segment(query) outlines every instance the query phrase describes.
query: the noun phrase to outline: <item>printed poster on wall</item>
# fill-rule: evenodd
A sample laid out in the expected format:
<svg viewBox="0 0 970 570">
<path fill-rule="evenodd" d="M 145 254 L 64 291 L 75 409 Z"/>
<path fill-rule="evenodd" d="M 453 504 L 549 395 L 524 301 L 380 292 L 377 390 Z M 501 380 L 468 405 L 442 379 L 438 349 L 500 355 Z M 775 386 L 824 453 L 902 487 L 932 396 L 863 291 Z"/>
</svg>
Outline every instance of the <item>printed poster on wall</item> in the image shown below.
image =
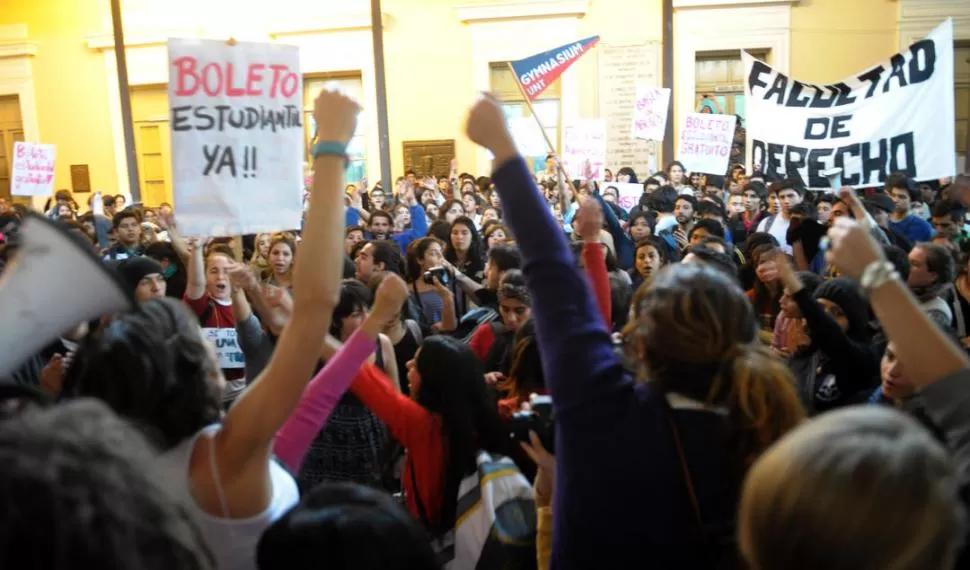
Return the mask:
<svg viewBox="0 0 970 570">
<path fill-rule="evenodd" d="M 633 113 L 632 136 L 639 139 L 663 142 L 666 127 L 670 98 L 670 89 L 650 86 L 638 86 Z"/>
<path fill-rule="evenodd" d="M 680 137 L 677 158 L 684 166 L 687 171 L 709 174 L 724 175 L 727 171 L 735 129 L 736 117 L 732 115 L 689 113 L 681 117 L 679 128 Z"/>
<path fill-rule="evenodd" d="M 888 174 L 899 172 L 919 181 L 951 176 L 955 173 L 954 65 L 952 21 L 947 19 L 925 38 L 885 61 L 862 72 L 831 85 L 817 85 L 790 78 L 747 54 L 742 53 L 745 73 L 746 128 L 752 164 L 763 171 L 766 180 L 800 177 L 809 188 L 829 188 L 829 183 L 821 173 L 834 167 L 843 168 L 842 181 L 843 185 L 863 187 L 882 186 Z"/>
<path fill-rule="evenodd" d="M 55 164 L 56 150 L 54 145 L 25 142 L 14 142 L 11 178 L 11 194 L 21 196 L 51 196 L 53 192 L 54 168 Z"/>
<path fill-rule="evenodd" d="M 297 229 L 301 225 L 304 146 L 303 105 L 303 87 L 298 48 L 276 44 L 190 39 L 169 39 L 169 75 L 168 91 L 172 136 L 173 184 L 176 216 L 182 232 L 190 236 L 227 236 Z"/>
<path fill-rule="evenodd" d="M 569 121 L 564 125 L 563 136 L 563 168 L 570 179 L 596 180 L 603 178 L 606 156 L 606 131 L 605 122 L 601 119 L 574 119 Z"/>
</svg>

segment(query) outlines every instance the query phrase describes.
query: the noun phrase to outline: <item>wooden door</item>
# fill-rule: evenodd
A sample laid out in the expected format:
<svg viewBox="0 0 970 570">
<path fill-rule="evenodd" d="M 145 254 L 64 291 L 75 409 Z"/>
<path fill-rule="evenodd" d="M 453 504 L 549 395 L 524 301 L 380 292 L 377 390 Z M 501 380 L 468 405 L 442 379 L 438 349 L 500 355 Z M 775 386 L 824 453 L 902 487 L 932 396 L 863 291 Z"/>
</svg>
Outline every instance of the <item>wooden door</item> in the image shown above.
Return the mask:
<svg viewBox="0 0 970 570">
<path fill-rule="evenodd" d="M 24 141 L 24 135 L 19 100 L 16 95 L 0 96 L 0 197 L 10 198 L 13 148 L 14 143 Z M 14 200 L 21 202 L 29 203 L 30 199 L 25 197 Z"/>
<path fill-rule="evenodd" d="M 167 87 L 163 85 L 132 88 L 131 93 L 132 116 L 142 202 L 145 206 L 156 207 L 163 202 L 173 203 L 171 152 L 171 136 L 169 122 L 167 95 Z"/>
</svg>

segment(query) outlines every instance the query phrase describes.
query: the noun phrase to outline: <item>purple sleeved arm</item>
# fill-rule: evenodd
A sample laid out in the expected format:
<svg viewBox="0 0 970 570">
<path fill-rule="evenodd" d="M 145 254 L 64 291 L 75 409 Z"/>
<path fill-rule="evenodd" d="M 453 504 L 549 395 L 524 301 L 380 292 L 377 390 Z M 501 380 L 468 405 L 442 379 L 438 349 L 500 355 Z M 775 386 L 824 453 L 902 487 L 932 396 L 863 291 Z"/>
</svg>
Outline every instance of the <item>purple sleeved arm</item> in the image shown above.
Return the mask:
<svg viewBox="0 0 970 570">
<path fill-rule="evenodd" d="M 515 237 L 523 258 L 523 272 L 533 297 L 533 311 L 546 380 L 558 411 L 564 411 L 594 396 L 612 391 L 631 381 L 623 374 L 621 364 L 613 353 L 611 340 L 586 279 L 579 271 L 565 235 L 533 182 L 524 160 L 517 156 L 498 167 L 492 177 L 505 208 L 505 219 Z"/>
<path fill-rule="evenodd" d="M 338 352 L 309 383 L 297 406 L 284 425 L 278 430 L 273 446 L 273 452 L 282 463 L 294 473 L 299 472 L 305 454 L 339 400 L 351 384 L 358 370 L 376 349 L 377 344 L 358 328 Z"/>
</svg>

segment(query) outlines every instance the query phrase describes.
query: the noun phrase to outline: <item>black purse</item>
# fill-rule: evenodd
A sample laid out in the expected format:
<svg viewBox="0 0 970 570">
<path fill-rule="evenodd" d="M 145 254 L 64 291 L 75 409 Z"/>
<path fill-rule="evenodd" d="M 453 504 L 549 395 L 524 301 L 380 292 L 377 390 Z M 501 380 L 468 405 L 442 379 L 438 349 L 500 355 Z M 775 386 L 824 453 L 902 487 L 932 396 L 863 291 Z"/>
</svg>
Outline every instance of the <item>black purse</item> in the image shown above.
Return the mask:
<svg viewBox="0 0 970 570">
<path fill-rule="evenodd" d="M 673 417 L 672 410 L 667 406 L 667 419 L 678 456 L 681 470 L 687 493 L 689 497 L 697 528 L 698 544 L 704 550 L 705 568 L 713 570 L 739 570 L 743 568 L 736 541 L 734 524 L 730 524 L 722 528 L 714 528 L 705 523 L 700 503 L 697 496 L 679 432 Z"/>
</svg>

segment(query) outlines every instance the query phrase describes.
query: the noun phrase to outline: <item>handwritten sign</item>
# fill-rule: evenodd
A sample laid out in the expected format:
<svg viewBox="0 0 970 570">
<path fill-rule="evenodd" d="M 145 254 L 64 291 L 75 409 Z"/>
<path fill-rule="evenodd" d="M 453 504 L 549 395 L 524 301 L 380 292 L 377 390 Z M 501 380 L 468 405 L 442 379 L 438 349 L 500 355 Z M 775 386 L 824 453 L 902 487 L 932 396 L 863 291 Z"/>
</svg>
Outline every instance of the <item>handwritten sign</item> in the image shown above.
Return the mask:
<svg viewBox="0 0 970 570">
<path fill-rule="evenodd" d="M 594 180 L 602 178 L 606 159 L 606 131 L 605 122 L 600 119 L 574 119 L 569 121 L 564 125 L 563 144 L 563 166 L 568 176 L 572 179 Z"/>
<path fill-rule="evenodd" d="M 617 203 L 623 209 L 628 212 L 638 204 L 643 192 L 643 185 L 638 183 L 601 183 L 601 188 L 615 188 L 618 194 Z"/>
<path fill-rule="evenodd" d="M 660 44 L 655 42 L 627 45 L 601 44 L 598 49 L 598 78 L 600 115 L 606 122 L 607 144 L 606 164 L 615 172 L 619 167 L 628 166 L 634 169 L 640 179 L 657 170 L 658 144 L 633 137 L 631 127 L 636 101 L 638 86 L 658 85 Z"/>
<path fill-rule="evenodd" d="M 207 328 L 202 329 L 203 337 L 209 341 L 214 345 L 216 355 L 220 368 L 225 369 L 237 369 L 244 368 L 245 364 L 245 358 L 237 340 L 237 331 L 233 328 Z"/>
<path fill-rule="evenodd" d="M 666 88 L 661 88 L 649 86 L 638 86 L 633 115 L 632 136 L 639 139 L 657 141 L 662 141 L 665 133 L 670 97 L 670 90 Z"/>
<path fill-rule="evenodd" d="M 216 40 L 170 39 L 168 43 L 169 65 L 169 96 L 175 207 L 178 222 L 184 234 L 192 236 L 227 236 L 295 229 L 300 227 L 304 148 L 303 86 L 298 48 L 274 44 L 240 42 L 232 45 Z"/>
<path fill-rule="evenodd" d="M 677 156 L 689 172 L 724 175 L 727 170 L 735 128 L 736 119 L 735 115 L 708 114 L 692 113 L 684 116 L 680 122 L 680 141 Z"/>
<path fill-rule="evenodd" d="M 13 152 L 11 194 L 22 196 L 50 196 L 53 192 L 54 167 L 56 151 L 54 145 L 23 142 L 15 142 Z"/>
</svg>

